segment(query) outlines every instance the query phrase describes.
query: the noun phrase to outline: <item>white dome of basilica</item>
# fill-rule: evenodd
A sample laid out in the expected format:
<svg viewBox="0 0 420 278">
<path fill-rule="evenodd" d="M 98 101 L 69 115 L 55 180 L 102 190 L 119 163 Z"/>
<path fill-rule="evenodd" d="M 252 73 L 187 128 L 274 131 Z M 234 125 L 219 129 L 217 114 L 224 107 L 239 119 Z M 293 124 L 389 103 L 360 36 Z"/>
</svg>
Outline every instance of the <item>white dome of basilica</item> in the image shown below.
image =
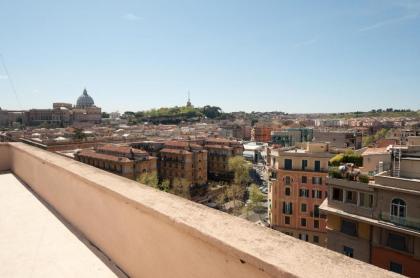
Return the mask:
<svg viewBox="0 0 420 278">
<path fill-rule="evenodd" d="M 76 108 L 85 108 L 94 106 L 94 101 L 91 96 L 89 96 L 86 89 L 84 89 L 83 93 L 77 100 Z"/>
</svg>

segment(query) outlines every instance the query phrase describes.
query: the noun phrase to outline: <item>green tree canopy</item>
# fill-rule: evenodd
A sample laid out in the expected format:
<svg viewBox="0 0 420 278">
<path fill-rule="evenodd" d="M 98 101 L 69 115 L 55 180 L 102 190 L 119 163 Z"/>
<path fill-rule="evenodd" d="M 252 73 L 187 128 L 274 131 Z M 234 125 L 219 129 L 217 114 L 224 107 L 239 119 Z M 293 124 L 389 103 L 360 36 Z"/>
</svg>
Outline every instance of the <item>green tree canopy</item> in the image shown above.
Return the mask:
<svg viewBox="0 0 420 278">
<path fill-rule="evenodd" d="M 241 156 L 236 156 L 229 159 L 228 164 L 229 171 L 232 171 L 234 174 L 234 183 L 238 185 L 243 186 L 247 184 L 249 182 L 250 178 L 249 173 L 251 166 L 249 162 L 245 160 L 245 158 Z"/>
<path fill-rule="evenodd" d="M 202 108 L 202 112 L 207 118 L 214 119 L 220 117 L 222 114 L 222 109 L 220 107 L 207 105 Z"/>
<path fill-rule="evenodd" d="M 137 179 L 138 182 L 155 188 L 158 188 L 158 181 L 159 183 L 157 172 L 155 171 L 151 172 L 147 172 L 140 175 Z"/>
</svg>

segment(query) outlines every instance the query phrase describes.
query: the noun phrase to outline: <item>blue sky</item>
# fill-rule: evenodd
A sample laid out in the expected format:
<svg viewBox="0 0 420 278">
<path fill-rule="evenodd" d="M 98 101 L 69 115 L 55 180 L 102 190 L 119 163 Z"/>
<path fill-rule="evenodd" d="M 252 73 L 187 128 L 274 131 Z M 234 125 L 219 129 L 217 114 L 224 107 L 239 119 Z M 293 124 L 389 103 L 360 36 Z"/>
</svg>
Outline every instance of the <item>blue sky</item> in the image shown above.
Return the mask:
<svg viewBox="0 0 420 278">
<path fill-rule="evenodd" d="M 216 105 L 227 111 L 237 111 L 338 112 L 390 107 L 420 109 L 420 0 L 283 1 L 279 0 L 241 1 L 226 0 L 154 1 L 40 1 L 0 0 L 0 50 L 9 73 L 0 64 L 0 105 L 3 109 L 46 108 L 59 101 L 74 103 L 85 86 L 98 104 L 106 111 L 144 110 L 149 108 L 184 104 L 189 90 L 194 105 Z M 10 82 L 14 83 L 19 99 L 13 93 Z"/>
</svg>

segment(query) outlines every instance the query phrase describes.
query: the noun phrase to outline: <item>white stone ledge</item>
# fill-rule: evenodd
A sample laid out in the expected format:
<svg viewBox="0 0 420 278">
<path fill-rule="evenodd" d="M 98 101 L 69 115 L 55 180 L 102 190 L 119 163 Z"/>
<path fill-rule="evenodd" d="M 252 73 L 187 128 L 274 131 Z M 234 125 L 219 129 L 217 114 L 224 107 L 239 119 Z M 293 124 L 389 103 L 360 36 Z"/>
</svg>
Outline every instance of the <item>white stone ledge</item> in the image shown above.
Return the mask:
<svg viewBox="0 0 420 278">
<path fill-rule="evenodd" d="M 10 143 L 10 167 L 14 173 L 30 186 L 68 221 L 104 252 L 122 269 L 132 277 L 326 277 L 399 277 L 397 275 L 328 250 L 293 238 L 272 230 L 252 224 L 246 221 L 169 194 L 161 192 L 135 182 L 58 155 L 20 143 Z M 0 145 L 0 155 L 3 155 L 2 149 L 5 145 Z"/>
</svg>

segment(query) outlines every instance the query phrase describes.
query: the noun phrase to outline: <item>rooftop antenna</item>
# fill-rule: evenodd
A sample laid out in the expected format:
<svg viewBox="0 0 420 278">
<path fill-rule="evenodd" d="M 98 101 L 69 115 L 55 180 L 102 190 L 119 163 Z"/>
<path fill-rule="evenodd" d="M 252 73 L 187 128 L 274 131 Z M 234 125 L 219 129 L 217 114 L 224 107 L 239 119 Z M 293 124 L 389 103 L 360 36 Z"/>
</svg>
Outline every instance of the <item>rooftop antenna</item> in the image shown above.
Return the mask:
<svg viewBox="0 0 420 278">
<path fill-rule="evenodd" d="M 188 96 L 187 107 L 191 107 L 192 106 L 190 98 L 190 91 L 188 91 Z"/>
<path fill-rule="evenodd" d="M 13 81 L 6 65 L 3 55 L 0 52 L 0 60 L 4 69 L 5 72 L 10 85 L 11 89 L 14 94 L 19 107 L 21 108 L 21 103 L 20 101 Z"/>
</svg>

